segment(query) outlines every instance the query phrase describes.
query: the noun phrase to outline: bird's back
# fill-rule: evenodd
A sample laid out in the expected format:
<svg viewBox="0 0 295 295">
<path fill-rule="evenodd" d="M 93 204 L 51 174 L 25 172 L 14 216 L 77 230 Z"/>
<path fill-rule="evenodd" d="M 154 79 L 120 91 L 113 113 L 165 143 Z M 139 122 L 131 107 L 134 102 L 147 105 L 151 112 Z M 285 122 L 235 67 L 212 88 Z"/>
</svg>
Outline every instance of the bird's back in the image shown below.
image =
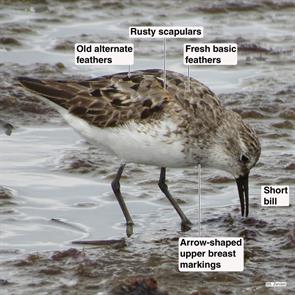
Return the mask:
<svg viewBox="0 0 295 295">
<path fill-rule="evenodd" d="M 164 87 L 163 70 L 145 70 L 132 72 L 129 77 L 128 72 L 104 76 L 89 80 L 39 80 L 20 76 L 19 80 L 23 86 L 36 93 L 44 97 L 56 105 L 68 110 L 72 114 L 81 118 L 93 125 L 101 128 L 114 127 L 122 125 L 131 120 L 144 122 L 145 121 L 160 119 L 165 113 L 173 111 L 176 113 L 185 112 L 202 123 L 208 121 L 217 122 L 222 111 L 222 108 L 218 99 L 210 89 L 195 79 L 190 79 L 190 87 L 188 82 L 188 78 L 176 72 L 167 71 L 167 88 Z"/>
</svg>

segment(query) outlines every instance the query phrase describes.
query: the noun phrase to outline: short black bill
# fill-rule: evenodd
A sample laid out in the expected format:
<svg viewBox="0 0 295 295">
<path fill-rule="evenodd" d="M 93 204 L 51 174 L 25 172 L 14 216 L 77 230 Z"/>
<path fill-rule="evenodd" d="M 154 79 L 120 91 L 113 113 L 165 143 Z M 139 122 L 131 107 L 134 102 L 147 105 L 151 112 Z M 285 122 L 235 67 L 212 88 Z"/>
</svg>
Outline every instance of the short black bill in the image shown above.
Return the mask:
<svg viewBox="0 0 295 295">
<path fill-rule="evenodd" d="M 248 183 L 249 173 L 246 174 L 236 179 L 240 201 L 241 209 L 241 215 L 247 217 L 249 212 L 249 190 Z"/>
</svg>

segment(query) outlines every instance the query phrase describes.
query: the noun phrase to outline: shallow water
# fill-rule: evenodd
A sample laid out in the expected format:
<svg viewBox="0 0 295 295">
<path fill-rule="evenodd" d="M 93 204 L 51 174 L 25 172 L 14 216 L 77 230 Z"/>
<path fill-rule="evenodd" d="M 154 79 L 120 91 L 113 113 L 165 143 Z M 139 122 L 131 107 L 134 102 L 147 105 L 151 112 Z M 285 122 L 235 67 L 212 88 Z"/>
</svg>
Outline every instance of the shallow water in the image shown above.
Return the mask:
<svg viewBox="0 0 295 295">
<path fill-rule="evenodd" d="M 294 200 L 295 168 L 294 143 L 295 106 L 294 63 L 294 21 L 295 3 L 291 1 L 244 1 L 240 2 L 218 1 L 207 4 L 202 1 L 139 1 L 86 1 L 0 1 L 0 89 L 0 119 L 15 126 L 11 137 L 0 134 L 0 282 L 1 294 L 98 294 L 114 293 L 112 287 L 129 277 L 143 275 L 154 276 L 159 285 L 171 294 L 189 294 L 198 290 L 200 294 L 291 294 L 295 277 L 294 265 L 295 223 L 293 208 L 260 208 L 260 184 L 288 184 L 291 188 L 291 204 Z M 78 67 L 73 64 L 72 46 L 76 41 L 114 42 L 127 40 L 128 25 L 202 25 L 205 29 L 204 42 L 233 41 L 240 45 L 239 64 L 235 67 L 191 67 L 191 75 L 207 85 L 219 95 L 224 104 L 238 112 L 257 129 L 261 139 L 262 153 L 259 163 L 252 171 L 250 191 L 251 199 L 250 218 L 246 220 L 240 218 L 238 197 L 234 181 L 224 172 L 202 169 L 202 236 L 244 236 L 246 254 L 245 271 L 241 273 L 179 273 L 177 269 L 177 238 L 183 236 L 197 236 L 197 175 L 194 169 L 168 169 L 167 174 L 171 191 L 194 224 L 192 231 L 181 232 L 178 217 L 157 187 L 159 168 L 131 164 L 125 168 L 122 189 L 135 223 L 134 234 L 123 247 L 85 247 L 73 245 L 71 241 L 95 239 L 120 239 L 125 236 L 124 218 L 110 188 L 110 183 L 119 164 L 118 160 L 96 147 L 92 147 L 67 126 L 55 112 L 21 90 L 15 82 L 15 77 L 22 75 L 57 78 L 97 76 L 129 69 L 122 67 Z M 162 68 L 162 41 L 136 41 L 135 69 Z M 182 40 L 167 40 L 167 68 L 184 73 L 188 70 L 182 65 Z M 273 289 L 263 287 L 266 281 L 287 281 L 289 287 Z"/>
</svg>

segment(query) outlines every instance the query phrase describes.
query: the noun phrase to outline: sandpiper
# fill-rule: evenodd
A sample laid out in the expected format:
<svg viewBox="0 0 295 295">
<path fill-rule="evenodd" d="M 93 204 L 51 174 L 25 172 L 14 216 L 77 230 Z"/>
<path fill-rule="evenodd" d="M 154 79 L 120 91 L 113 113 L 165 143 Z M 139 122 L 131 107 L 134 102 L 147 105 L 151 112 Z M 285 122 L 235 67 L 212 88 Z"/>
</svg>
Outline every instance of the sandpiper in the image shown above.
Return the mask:
<svg viewBox="0 0 295 295">
<path fill-rule="evenodd" d="M 121 164 L 112 183 L 112 189 L 119 203 L 126 220 L 128 236 L 132 234 L 133 222 L 121 193 L 120 186 L 120 180 L 125 164 L 130 162 L 158 166 L 160 170 L 159 187 L 171 203 L 179 215 L 184 227 L 189 227 L 191 223 L 169 192 L 166 182 L 166 167 L 188 167 L 200 164 L 204 167 L 211 167 L 223 170 L 232 174 L 237 183 L 242 215 L 248 217 L 249 207 L 248 178 L 250 169 L 257 163 L 261 150 L 259 141 L 254 130 L 247 124 L 242 121 L 240 115 L 223 107 L 217 96 L 205 85 L 196 80 L 172 71 L 166 71 L 164 86 L 164 74 L 162 70 L 155 69 L 114 74 L 83 81 L 71 80 L 64 81 L 56 80 L 41 80 L 24 77 L 17 78 L 24 87 L 37 94 L 47 103 L 57 110 L 69 124 L 90 142 L 103 146 L 120 159 Z"/>
</svg>

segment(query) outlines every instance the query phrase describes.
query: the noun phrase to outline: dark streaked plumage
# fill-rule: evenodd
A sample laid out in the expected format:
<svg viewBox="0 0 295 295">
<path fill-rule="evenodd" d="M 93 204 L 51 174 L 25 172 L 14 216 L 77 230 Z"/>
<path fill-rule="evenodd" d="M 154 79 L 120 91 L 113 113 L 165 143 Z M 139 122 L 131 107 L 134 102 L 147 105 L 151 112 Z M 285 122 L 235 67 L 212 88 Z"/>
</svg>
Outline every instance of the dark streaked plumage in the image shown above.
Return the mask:
<svg viewBox="0 0 295 295">
<path fill-rule="evenodd" d="M 169 109 L 173 109 L 176 112 L 181 112 L 184 108 L 190 116 L 194 117 L 198 116 L 198 121 L 201 123 L 204 119 L 209 120 L 217 124 L 222 112 L 222 108 L 218 99 L 206 86 L 195 80 L 191 79 L 191 92 L 186 91 L 187 84 L 187 79 L 183 75 L 173 72 L 167 71 L 167 88 L 165 91 L 162 77 L 163 75 L 162 70 L 147 70 L 141 71 L 133 72 L 129 79 L 127 73 L 121 73 L 113 75 L 104 76 L 86 81 L 66 81 L 40 80 L 23 77 L 18 78 L 24 86 L 37 93 L 47 98 L 53 102 L 69 110 L 69 112 L 81 118 L 98 127 L 114 127 L 124 124 L 129 120 L 148 120 L 161 117 L 162 114 Z M 182 95 L 187 92 L 188 96 Z"/>
</svg>

